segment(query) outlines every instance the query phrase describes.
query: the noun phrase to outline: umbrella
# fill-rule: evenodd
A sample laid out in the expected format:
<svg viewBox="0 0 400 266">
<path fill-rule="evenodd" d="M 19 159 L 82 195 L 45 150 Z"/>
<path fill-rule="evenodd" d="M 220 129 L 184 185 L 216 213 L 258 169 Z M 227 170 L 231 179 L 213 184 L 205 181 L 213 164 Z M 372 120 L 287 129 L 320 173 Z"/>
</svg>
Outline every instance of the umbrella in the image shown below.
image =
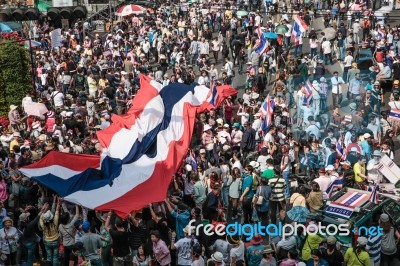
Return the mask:
<svg viewBox="0 0 400 266">
<path fill-rule="evenodd" d="M 282 35 L 287 33 L 288 31 L 288 27 L 285 25 L 281 25 L 283 24 L 279 25 L 278 25 L 275 30 L 275 33 L 278 34 Z"/>
<path fill-rule="evenodd" d="M 278 37 L 279 36 L 275 33 L 271 32 L 267 32 L 263 34 L 265 35 L 264 36 L 269 39 L 277 39 Z"/>
<path fill-rule="evenodd" d="M 144 7 L 137 5 L 132 4 L 128 5 L 122 6 L 117 10 L 116 15 L 122 17 L 134 14 L 142 14 L 146 12 L 146 10 Z"/>
<path fill-rule="evenodd" d="M 38 103 L 34 102 L 29 104 L 28 104 L 24 106 L 24 109 L 27 114 L 32 116 L 36 116 L 39 117 L 47 113 L 48 111 L 47 107 L 42 103 Z"/>
<path fill-rule="evenodd" d="M 13 32 L 13 30 L 7 25 L 3 23 L 0 23 L 0 32 Z"/>
<path fill-rule="evenodd" d="M 24 46 L 25 48 L 29 48 L 29 46 L 32 48 L 39 46 L 41 46 L 41 42 L 36 41 L 32 40 L 25 40 L 24 42 L 23 40 Z"/>
<path fill-rule="evenodd" d="M 307 219 L 306 216 L 310 214 L 309 210 L 305 207 L 301 206 L 295 206 L 287 212 L 287 214 L 288 218 L 292 220 L 292 221 L 304 223 L 308 220 Z"/>
<path fill-rule="evenodd" d="M 335 38 L 336 36 L 336 31 L 335 29 L 330 27 L 331 28 L 327 28 L 322 31 L 325 33 L 325 37 L 327 40 L 331 40 Z"/>
<path fill-rule="evenodd" d="M 245 10 L 239 10 L 241 11 L 237 11 L 236 15 L 239 17 L 243 17 L 248 15 L 248 12 Z"/>
</svg>

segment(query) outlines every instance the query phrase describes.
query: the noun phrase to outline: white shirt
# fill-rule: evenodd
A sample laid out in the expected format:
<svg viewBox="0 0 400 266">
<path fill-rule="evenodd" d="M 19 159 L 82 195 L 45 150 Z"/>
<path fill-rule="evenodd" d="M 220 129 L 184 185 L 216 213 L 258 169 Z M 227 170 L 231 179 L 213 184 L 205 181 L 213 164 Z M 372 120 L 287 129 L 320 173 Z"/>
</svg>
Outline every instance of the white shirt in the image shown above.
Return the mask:
<svg viewBox="0 0 400 266">
<path fill-rule="evenodd" d="M 336 77 L 335 76 L 331 78 L 332 89 L 332 93 L 339 94 L 343 93 L 342 92 L 342 89 L 340 85 L 339 87 L 339 84 L 343 84 L 345 83 L 342 78 L 343 77 L 337 76 L 339 77 Z"/>
<path fill-rule="evenodd" d="M 51 97 L 53 97 L 55 107 L 59 107 L 64 105 L 64 96 L 62 92 L 54 91 L 53 93 L 52 91 Z"/>
<path fill-rule="evenodd" d="M 324 41 L 322 44 L 323 53 L 326 54 L 328 54 L 332 52 L 331 47 L 331 43 L 328 41 Z"/>
<path fill-rule="evenodd" d="M 344 60 L 345 66 L 346 67 L 351 67 L 352 63 L 354 59 L 353 56 L 349 55 L 347 55 Z"/>
</svg>

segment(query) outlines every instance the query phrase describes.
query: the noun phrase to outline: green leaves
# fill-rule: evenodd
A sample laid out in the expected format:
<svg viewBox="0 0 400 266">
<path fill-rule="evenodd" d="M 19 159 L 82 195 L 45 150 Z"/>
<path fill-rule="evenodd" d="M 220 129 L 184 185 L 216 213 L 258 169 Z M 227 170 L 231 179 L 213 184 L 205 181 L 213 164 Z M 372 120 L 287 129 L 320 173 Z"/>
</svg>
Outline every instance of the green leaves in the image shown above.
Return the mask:
<svg viewBox="0 0 400 266">
<path fill-rule="evenodd" d="M 12 104 L 20 106 L 22 100 L 25 96 L 27 92 L 32 90 L 31 77 L 31 66 L 28 52 L 23 45 L 18 42 L 7 40 L 1 40 L 0 45 L 0 114 L 8 115 L 9 107 Z"/>
</svg>

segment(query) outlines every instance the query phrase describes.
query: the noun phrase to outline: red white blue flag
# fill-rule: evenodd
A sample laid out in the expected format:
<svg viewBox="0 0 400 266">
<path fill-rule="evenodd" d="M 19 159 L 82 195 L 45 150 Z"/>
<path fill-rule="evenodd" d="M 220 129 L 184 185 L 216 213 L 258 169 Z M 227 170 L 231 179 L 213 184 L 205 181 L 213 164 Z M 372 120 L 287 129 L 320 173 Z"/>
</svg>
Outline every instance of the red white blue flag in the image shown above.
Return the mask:
<svg viewBox="0 0 400 266">
<path fill-rule="evenodd" d="M 294 19 L 294 23 L 292 33 L 292 39 L 294 39 L 297 45 L 302 37 L 302 35 L 308 28 L 307 24 L 304 21 L 300 16 L 296 15 Z"/>
<path fill-rule="evenodd" d="M 388 119 L 394 120 L 395 121 L 399 121 L 400 123 L 400 110 L 392 109 L 391 108 L 390 113 Z"/>
<path fill-rule="evenodd" d="M 164 87 L 148 77 L 142 76 L 140 82 L 141 86 L 127 114 L 123 116 L 113 115 L 111 126 L 104 130 L 98 132 L 97 136 L 103 148 L 100 156 L 78 155 L 52 152 L 38 162 L 20 169 L 24 174 L 51 189 L 68 201 L 92 209 L 103 211 L 113 210 L 123 218 L 133 210 L 138 210 L 150 203 L 164 200 L 172 177 L 187 154 L 198 110 L 204 110 L 209 88 L 195 84 L 190 85 L 174 83 Z M 230 94 L 220 93 L 219 97 L 224 100 L 222 96 Z"/>
<path fill-rule="evenodd" d="M 373 186 L 369 200 L 371 202 L 375 204 L 378 204 L 378 200 L 379 190 L 380 192 L 379 184 L 377 184 Z"/>
<path fill-rule="evenodd" d="M 273 114 L 275 106 L 275 103 L 273 99 L 268 96 L 267 96 L 264 102 L 261 107 L 261 112 L 264 118 L 262 125 L 262 129 L 265 133 L 268 129 L 268 128 L 272 123 Z"/>
</svg>

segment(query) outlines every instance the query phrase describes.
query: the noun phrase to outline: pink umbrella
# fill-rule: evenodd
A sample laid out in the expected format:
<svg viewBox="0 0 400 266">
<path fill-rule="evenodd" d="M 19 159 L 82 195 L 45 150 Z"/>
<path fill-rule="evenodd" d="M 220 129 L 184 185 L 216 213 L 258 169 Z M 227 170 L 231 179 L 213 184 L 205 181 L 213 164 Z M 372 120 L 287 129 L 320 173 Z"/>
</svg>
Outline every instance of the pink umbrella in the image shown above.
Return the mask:
<svg viewBox="0 0 400 266">
<path fill-rule="evenodd" d="M 42 103 L 33 102 L 24 106 L 24 110 L 27 114 L 28 115 L 35 116 L 39 117 L 47 113 L 48 111 L 47 107 Z"/>
<path fill-rule="evenodd" d="M 138 14 L 136 15 L 142 14 L 146 12 L 146 9 L 143 7 L 138 5 L 130 4 L 131 5 L 126 5 L 119 8 L 118 9 L 116 13 L 116 15 L 122 17 L 134 14 Z"/>
</svg>

